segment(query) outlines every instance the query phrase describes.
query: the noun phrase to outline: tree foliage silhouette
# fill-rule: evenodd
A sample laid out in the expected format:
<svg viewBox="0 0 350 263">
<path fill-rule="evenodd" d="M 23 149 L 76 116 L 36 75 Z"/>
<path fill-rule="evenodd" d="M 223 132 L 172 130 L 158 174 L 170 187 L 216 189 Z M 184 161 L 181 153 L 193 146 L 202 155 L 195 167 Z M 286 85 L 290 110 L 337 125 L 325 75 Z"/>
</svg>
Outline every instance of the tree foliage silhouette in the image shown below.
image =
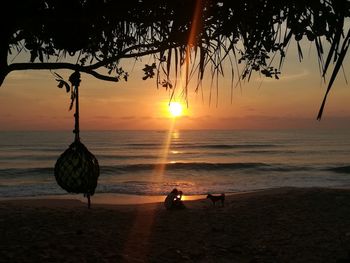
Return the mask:
<svg viewBox="0 0 350 263">
<path fill-rule="evenodd" d="M 120 65 L 121 60 L 131 58 L 138 59 L 145 56 L 153 55 L 155 63 L 145 66 L 143 79 L 156 77 L 157 84 L 167 88 L 173 88 L 180 73 L 184 76 L 186 83 L 184 90 L 186 94 L 189 81 L 195 76 L 198 88 L 207 69 L 214 77 L 223 74 L 223 64 L 226 59 L 231 67 L 232 74 L 238 74 L 241 79 L 249 79 L 252 73 L 256 71 L 267 77 L 278 78 L 290 42 L 294 39 L 297 43 L 299 60 L 303 60 L 303 53 L 299 42 L 303 39 L 314 43 L 322 77 L 324 77 L 333 63 L 332 73 L 329 79 L 327 91 L 318 116 L 320 119 L 328 93 L 341 67 L 350 44 L 350 29 L 345 27 L 345 22 L 350 16 L 350 0 L 234 0 L 130 0 L 126 1 L 104 0 L 11 0 L 6 5 L 6 11 L 12 17 L 0 16 L 0 86 L 11 71 L 38 69 L 69 69 L 86 73 L 103 80 L 112 81 L 127 80 L 129 76 Z M 20 53 L 30 54 L 27 62 L 11 63 L 8 59 Z M 236 62 L 244 65 L 243 70 L 237 73 Z M 325 49 L 325 43 L 329 43 L 329 48 Z"/>
</svg>

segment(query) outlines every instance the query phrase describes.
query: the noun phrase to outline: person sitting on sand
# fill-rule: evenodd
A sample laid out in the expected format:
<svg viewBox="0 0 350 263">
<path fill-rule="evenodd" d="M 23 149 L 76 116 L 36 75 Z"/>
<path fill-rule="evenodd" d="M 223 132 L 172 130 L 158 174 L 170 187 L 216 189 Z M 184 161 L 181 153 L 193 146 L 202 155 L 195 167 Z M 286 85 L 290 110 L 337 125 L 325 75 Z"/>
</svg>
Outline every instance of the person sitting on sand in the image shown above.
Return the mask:
<svg viewBox="0 0 350 263">
<path fill-rule="evenodd" d="M 180 209 L 184 208 L 184 205 L 181 199 L 183 194 L 183 192 L 182 191 L 178 191 L 175 187 L 167 196 L 164 202 L 165 207 L 169 210 L 170 209 Z"/>
</svg>

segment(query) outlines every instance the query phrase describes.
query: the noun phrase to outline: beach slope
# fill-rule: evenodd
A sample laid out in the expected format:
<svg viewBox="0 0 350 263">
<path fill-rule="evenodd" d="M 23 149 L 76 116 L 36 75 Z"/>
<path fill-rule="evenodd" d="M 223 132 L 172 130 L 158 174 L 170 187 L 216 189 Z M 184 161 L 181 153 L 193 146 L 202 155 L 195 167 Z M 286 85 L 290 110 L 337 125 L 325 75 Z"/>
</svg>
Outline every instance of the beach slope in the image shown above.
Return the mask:
<svg viewBox="0 0 350 263">
<path fill-rule="evenodd" d="M 89 211 L 84 204 L 76 200 L 53 200 L 47 199 L 25 200 L 8 200 L 0 202 L 0 229 L 1 233 L 0 262 L 244 262 L 328 262 L 349 262 L 350 240 L 350 190 L 312 188 L 308 189 L 284 188 L 227 196 L 225 207 L 213 207 L 209 200 L 188 201 L 184 210 L 166 211 L 161 203 L 140 205 L 94 205 Z"/>
</svg>

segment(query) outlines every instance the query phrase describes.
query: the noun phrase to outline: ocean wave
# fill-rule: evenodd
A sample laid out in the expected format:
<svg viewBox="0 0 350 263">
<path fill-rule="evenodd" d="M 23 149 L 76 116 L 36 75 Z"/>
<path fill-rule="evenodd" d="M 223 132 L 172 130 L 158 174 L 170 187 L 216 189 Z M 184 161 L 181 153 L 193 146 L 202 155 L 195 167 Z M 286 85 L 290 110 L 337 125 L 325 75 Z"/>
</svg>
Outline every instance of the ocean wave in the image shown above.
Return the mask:
<svg viewBox="0 0 350 263">
<path fill-rule="evenodd" d="M 67 193 L 62 189 L 54 182 L 52 183 L 36 183 L 28 184 L 6 185 L 0 185 L 0 198 L 19 197 L 37 197 L 41 196 L 60 195 L 66 195 Z"/>
<path fill-rule="evenodd" d="M 194 147 L 199 148 L 204 148 L 223 149 L 234 149 L 259 148 L 269 148 L 276 147 L 279 145 L 269 144 L 230 144 L 207 144 L 205 145 L 197 145 Z"/>
<path fill-rule="evenodd" d="M 167 171 L 194 171 L 195 174 L 198 171 L 250 171 L 255 172 L 253 171 L 270 172 L 291 172 L 304 171 L 319 170 L 319 168 L 309 166 L 297 165 L 274 164 L 260 163 L 219 163 L 197 162 L 178 162 L 174 163 L 164 163 L 142 164 L 119 165 L 113 166 L 101 166 L 101 173 L 112 175 L 120 173 L 137 172 L 147 172 L 158 169 L 163 167 Z"/>
<path fill-rule="evenodd" d="M 48 147 L 42 146 L 38 145 L 40 146 L 16 146 L 12 148 L 7 149 L 9 150 L 13 150 L 25 152 L 44 152 L 42 153 L 51 152 L 58 153 L 63 151 L 70 145 L 67 145 L 67 147 L 61 147 L 63 146 L 55 147 Z"/>
<path fill-rule="evenodd" d="M 113 175 L 122 173 L 139 172 L 146 172 L 158 169 L 163 166 L 167 171 L 185 170 L 183 171 L 211 171 L 234 170 L 243 170 L 247 169 L 258 170 L 273 170 L 273 166 L 263 163 L 219 163 L 197 162 L 179 162 L 175 163 L 144 163 L 136 164 L 116 165 L 112 165 L 100 166 L 101 174 L 109 175 Z M 0 169 L 0 178 L 3 178 L 7 176 L 34 176 L 53 175 L 54 171 L 54 167 L 45 167 L 41 168 L 16 168 Z"/>
<path fill-rule="evenodd" d="M 158 157 L 157 155 L 147 154 L 149 155 L 141 154 L 137 155 L 125 154 L 100 154 L 96 153 L 95 156 L 99 159 L 115 159 L 122 160 L 139 159 L 154 159 Z"/>
<path fill-rule="evenodd" d="M 350 166 L 340 166 L 338 167 L 334 167 L 326 169 L 326 170 L 331 171 L 338 173 L 346 173 L 350 174 Z"/>
<path fill-rule="evenodd" d="M 100 165 L 100 172 L 101 176 L 112 176 L 120 174 L 137 173 L 149 172 L 163 167 L 165 171 L 183 171 L 194 172 L 191 174 L 196 174 L 196 172 L 209 171 L 214 171 L 221 172 L 230 171 L 269 172 L 279 172 L 322 171 L 330 171 L 338 173 L 350 173 L 350 166 L 344 166 L 327 168 L 318 166 L 296 165 L 276 164 L 248 162 L 242 163 L 220 163 L 198 162 L 178 162 L 174 163 L 142 163 L 136 164 L 114 165 Z M 10 168 L 0 169 L 0 178 L 23 177 L 28 177 L 52 176 L 54 173 L 54 167 L 41 167 L 39 168 Z"/>
<path fill-rule="evenodd" d="M 0 178 L 13 177 L 13 176 L 18 177 L 22 176 L 24 177 L 33 176 L 33 177 L 37 176 L 41 176 L 52 175 L 54 172 L 54 168 L 52 167 L 44 167 L 42 168 L 10 168 L 0 169 Z"/>
<path fill-rule="evenodd" d="M 100 170 L 101 174 L 112 175 L 122 173 L 143 172 L 147 172 L 164 167 L 166 171 L 175 171 L 179 170 L 190 171 L 235 171 L 244 170 L 267 171 L 278 171 L 283 172 L 308 170 L 317 168 L 315 168 L 304 166 L 294 166 L 282 164 L 273 164 L 248 162 L 244 163 L 220 163 L 198 162 L 177 162 L 173 163 L 145 163 L 133 164 L 111 165 L 101 165 Z M 39 168 L 10 168 L 0 169 L 0 178 L 6 176 L 29 176 L 52 175 L 54 172 L 54 167 L 41 167 Z M 349 172 L 349 167 L 341 168 L 332 168 L 333 171 L 338 172 Z"/>
<path fill-rule="evenodd" d="M 140 148 L 138 147 L 144 148 L 157 147 L 161 147 L 162 145 L 158 143 L 130 143 L 123 146 L 127 146 L 135 148 Z"/>
<path fill-rule="evenodd" d="M 251 169 L 256 169 L 269 166 L 268 164 L 262 163 L 218 163 L 196 162 L 177 162 L 175 163 L 163 163 L 141 164 L 122 165 L 110 166 L 105 166 L 101 167 L 101 172 L 111 173 L 116 172 L 129 172 L 148 171 L 156 169 L 164 166 L 166 170 L 228 170 Z"/>
<path fill-rule="evenodd" d="M 267 148 L 278 147 L 281 145 L 271 144 L 208 144 L 186 143 L 178 143 L 174 142 L 171 144 L 171 148 L 192 149 L 196 149 L 194 148 L 201 149 L 242 149 L 261 148 Z M 129 144 L 122 145 L 124 146 L 134 148 L 141 148 L 145 149 L 152 148 L 159 148 L 163 147 L 163 145 L 159 143 L 129 143 Z"/>
<path fill-rule="evenodd" d="M 29 155 L 15 155 L 5 156 L 1 156 L 1 161 L 11 162 L 16 163 L 14 162 L 25 161 L 39 161 L 56 160 L 58 157 L 58 155 L 42 154 L 33 154 Z"/>
</svg>

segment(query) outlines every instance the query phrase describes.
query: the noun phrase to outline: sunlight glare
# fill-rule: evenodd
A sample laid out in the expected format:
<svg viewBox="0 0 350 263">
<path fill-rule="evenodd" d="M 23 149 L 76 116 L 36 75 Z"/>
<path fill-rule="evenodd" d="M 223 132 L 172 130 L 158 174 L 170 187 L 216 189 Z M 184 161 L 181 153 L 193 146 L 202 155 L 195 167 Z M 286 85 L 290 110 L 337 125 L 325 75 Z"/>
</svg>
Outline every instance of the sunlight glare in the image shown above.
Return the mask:
<svg viewBox="0 0 350 263">
<path fill-rule="evenodd" d="M 169 111 L 172 117 L 178 117 L 182 115 L 182 105 L 180 103 L 176 102 L 170 102 L 169 107 Z"/>
</svg>

